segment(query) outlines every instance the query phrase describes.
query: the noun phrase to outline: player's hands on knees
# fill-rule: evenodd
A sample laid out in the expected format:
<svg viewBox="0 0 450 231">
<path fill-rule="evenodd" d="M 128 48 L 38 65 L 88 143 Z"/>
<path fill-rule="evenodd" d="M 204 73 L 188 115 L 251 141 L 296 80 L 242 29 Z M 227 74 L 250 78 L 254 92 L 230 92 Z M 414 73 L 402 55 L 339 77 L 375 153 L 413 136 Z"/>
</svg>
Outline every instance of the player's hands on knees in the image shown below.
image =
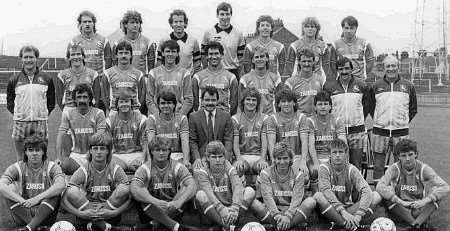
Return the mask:
<svg viewBox="0 0 450 231">
<path fill-rule="evenodd" d="M 227 224 L 230 225 L 234 225 L 237 220 L 239 212 L 238 210 L 231 208 L 229 208 L 228 211 L 228 219 Z"/>
<path fill-rule="evenodd" d="M 265 160 L 261 159 L 257 162 L 256 166 L 259 171 L 263 170 L 264 169 L 269 167 L 269 165 Z"/>
<path fill-rule="evenodd" d="M 109 209 L 102 209 L 96 213 L 99 215 L 97 216 L 101 217 L 101 218 L 106 220 L 114 218 L 116 215 L 114 211 Z"/>
<path fill-rule="evenodd" d="M 97 213 L 98 212 L 93 209 L 88 209 L 80 211 L 79 217 L 82 219 L 87 220 L 93 220 L 98 219 L 100 218 Z"/>
<path fill-rule="evenodd" d="M 177 210 L 181 209 L 181 208 L 183 204 L 181 201 L 177 200 L 172 200 L 174 201 L 171 201 L 167 203 L 167 207 L 170 209 L 174 209 Z"/>
<path fill-rule="evenodd" d="M 223 223 L 226 224 L 228 223 L 228 217 L 229 215 L 228 208 L 225 207 L 223 208 L 218 211 Z"/>
<path fill-rule="evenodd" d="M 398 199 L 397 203 L 406 208 L 411 208 L 411 207 L 414 202 L 405 201 L 401 199 Z"/>
<path fill-rule="evenodd" d="M 341 214 L 345 221 L 346 221 L 345 224 L 345 228 L 348 229 L 352 230 L 356 228 L 357 228 L 355 217 L 351 214 L 344 210 Z"/>
<path fill-rule="evenodd" d="M 236 169 L 237 172 L 239 173 L 243 173 L 245 169 L 245 164 L 244 160 L 245 161 L 242 157 L 238 157 L 238 158 L 235 165 Z"/>
<path fill-rule="evenodd" d="M 427 198 L 422 199 L 417 201 L 413 201 L 410 205 L 410 208 L 415 209 L 419 209 L 423 207 L 430 202 Z"/>
<path fill-rule="evenodd" d="M 36 195 L 35 197 L 28 199 L 22 202 L 22 206 L 26 208 L 30 208 L 35 206 L 39 204 L 41 200 Z"/>
<path fill-rule="evenodd" d="M 159 200 L 159 201 L 156 205 L 161 209 L 165 211 L 167 211 L 169 209 L 168 202 L 167 202 L 163 200 Z"/>
<path fill-rule="evenodd" d="M 281 231 L 285 231 L 289 229 L 290 227 L 290 218 L 284 215 L 280 215 L 279 220 L 277 222 L 277 229 Z"/>
</svg>

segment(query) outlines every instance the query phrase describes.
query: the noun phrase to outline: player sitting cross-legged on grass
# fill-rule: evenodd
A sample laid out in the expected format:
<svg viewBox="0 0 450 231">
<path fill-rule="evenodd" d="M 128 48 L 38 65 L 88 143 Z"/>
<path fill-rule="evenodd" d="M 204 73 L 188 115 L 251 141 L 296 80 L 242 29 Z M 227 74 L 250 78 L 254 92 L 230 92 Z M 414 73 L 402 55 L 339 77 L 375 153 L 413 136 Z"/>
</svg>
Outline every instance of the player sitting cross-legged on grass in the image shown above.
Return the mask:
<svg viewBox="0 0 450 231">
<path fill-rule="evenodd" d="M 266 136 L 263 132 L 263 123 L 268 116 L 260 112 L 259 109 L 261 101 L 261 94 L 254 88 L 250 88 L 245 90 L 242 97 L 240 106 L 242 110 L 232 117 L 234 130 L 233 135 L 234 136 L 233 149 L 237 160 L 234 165 L 240 177 L 245 174 L 259 174 L 260 171 L 268 166 L 267 159 L 267 141 Z"/>
<path fill-rule="evenodd" d="M 206 147 L 205 156 L 206 154 L 205 167 L 194 169 L 194 176 L 197 181 L 199 186 L 199 190 L 196 195 L 196 199 L 203 213 L 216 224 L 227 230 L 232 230 L 235 224 L 239 223 L 240 214 L 249 208 L 255 197 L 255 191 L 249 187 L 244 188 L 235 168 L 225 159 L 225 146 L 219 141 L 211 141 Z"/>
<path fill-rule="evenodd" d="M 20 231 L 26 231 L 39 230 L 38 227 L 42 225 L 52 225 L 56 218 L 60 196 L 65 187 L 64 176 L 60 167 L 52 161 L 47 160 L 47 145 L 43 138 L 35 134 L 28 137 L 24 140 L 24 158 L 8 167 L 0 179 L 0 193 L 6 200 L 15 223 L 20 226 L 26 226 L 16 229 Z"/>
<path fill-rule="evenodd" d="M 357 230 L 361 224 L 370 224 L 373 218 L 373 207 L 381 201 L 380 197 L 376 192 L 372 192 L 368 184 L 363 177 L 358 169 L 353 165 L 349 163 L 348 154 L 348 147 L 344 140 L 336 139 L 329 143 L 330 157 L 329 162 L 321 165 L 319 171 L 319 191 L 314 196 L 322 214 L 334 224 L 337 228 L 344 228 L 347 230 Z"/>
<path fill-rule="evenodd" d="M 76 216 L 77 220 L 74 222 L 78 225 L 87 225 L 87 230 L 111 230 L 111 224 L 116 225 L 121 220 L 121 215 L 129 206 L 131 200 L 129 196 L 129 187 L 127 177 L 123 169 L 118 165 L 111 161 L 112 139 L 108 133 L 97 133 L 89 138 L 89 148 L 88 163 L 84 164 L 74 173 L 70 179 L 68 188 L 63 196 L 62 205 L 66 211 Z"/>
<path fill-rule="evenodd" d="M 381 196 L 390 213 L 396 220 L 405 222 L 412 227 L 410 230 L 434 230 L 426 224 L 426 220 L 438 209 L 438 203 L 449 193 L 450 189 L 449 184 L 444 181 L 431 167 L 421 161 L 417 160 L 418 154 L 416 141 L 408 139 L 402 139 L 395 145 L 394 153 L 399 161 L 390 166 L 387 170 L 385 174 L 380 180 L 377 185 L 376 190 Z"/>
<path fill-rule="evenodd" d="M 171 150 L 171 140 L 164 137 L 156 137 L 148 144 L 152 159 L 143 164 L 136 172 L 131 182 L 130 190 L 135 200 L 139 202 L 146 216 L 165 226 L 167 228 L 174 231 L 179 231 L 185 229 L 176 221 L 180 221 L 183 210 L 188 205 L 187 202 L 194 196 L 196 189 L 196 185 L 194 180 L 188 169 L 180 162 L 170 158 Z"/>
<path fill-rule="evenodd" d="M 251 209 L 254 211 L 261 222 L 271 224 L 281 231 L 288 230 L 297 226 L 302 223 L 307 221 L 308 217 L 317 204 L 311 196 L 306 196 L 304 183 L 306 174 L 301 170 L 292 168 L 294 153 L 287 143 L 279 142 L 274 146 L 273 157 L 274 157 L 272 166 L 261 171 L 259 179 L 260 183 L 260 189 L 264 204 L 257 200 L 252 203 Z"/>
</svg>

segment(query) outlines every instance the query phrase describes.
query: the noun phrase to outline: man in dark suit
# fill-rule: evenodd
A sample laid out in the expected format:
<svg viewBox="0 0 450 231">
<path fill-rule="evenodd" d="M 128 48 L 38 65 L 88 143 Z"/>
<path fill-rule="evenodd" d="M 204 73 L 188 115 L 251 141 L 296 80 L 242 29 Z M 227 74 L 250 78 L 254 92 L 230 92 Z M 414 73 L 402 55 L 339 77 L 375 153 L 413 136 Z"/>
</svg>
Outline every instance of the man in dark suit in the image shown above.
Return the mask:
<svg viewBox="0 0 450 231">
<path fill-rule="evenodd" d="M 232 162 L 232 143 L 233 133 L 232 122 L 229 113 L 228 113 L 216 108 L 219 97 L 218 90 L 212 86 L 207 86 L 201 94 L 201 104 L 203 107 L 199 110 L 191 114 L 189 120 L 189 142 L 192 159 L 194 162 L 193 166 L 194 168 L 202 166 L 202 160 L 204 157 L 205 148 L 208 143 L 214 140 L 218 140 L 223 143 L 227 151 L 225 156 L 228 161 Z"/>
</svg>

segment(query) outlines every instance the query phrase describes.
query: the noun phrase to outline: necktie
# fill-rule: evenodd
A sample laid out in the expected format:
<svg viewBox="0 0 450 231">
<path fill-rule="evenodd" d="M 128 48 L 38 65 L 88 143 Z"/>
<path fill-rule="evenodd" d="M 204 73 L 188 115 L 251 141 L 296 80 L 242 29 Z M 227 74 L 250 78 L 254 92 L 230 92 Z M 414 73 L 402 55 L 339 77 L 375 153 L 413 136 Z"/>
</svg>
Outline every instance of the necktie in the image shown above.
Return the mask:
<svg viewBox="0 0 450 231">
<path fill-rule="evenodd" d="M 214 137 L 214 132 L 212 118 L 213 117 L 212 112 L 209 112 L 208 117 L 208 122 L 207 126 L 208 134 L 208 140 L 209 142 L 215 140 Z"/>
</svg>

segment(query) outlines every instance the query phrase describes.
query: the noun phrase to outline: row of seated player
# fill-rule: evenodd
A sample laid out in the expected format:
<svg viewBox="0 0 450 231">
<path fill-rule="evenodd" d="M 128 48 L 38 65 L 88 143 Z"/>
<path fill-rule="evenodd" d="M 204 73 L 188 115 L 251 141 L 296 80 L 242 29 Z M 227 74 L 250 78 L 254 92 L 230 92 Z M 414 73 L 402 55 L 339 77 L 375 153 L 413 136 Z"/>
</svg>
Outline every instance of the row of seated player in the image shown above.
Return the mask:
<svg viewBox="0 0 450 231">
<path fill-rule="evenodd" d="M 0 179 L 0 192 L 7 200 L 12 215 L 20 230 L 39 230 L 39 226 L 50 225 L 54 222 L 60 201 L 63 209 L 76 216 L 77 222 L 89 230 L 109 230 L 120 222 L 121 214 L 128 209 L 133 200 L 138 203 L 140 212 L 145 221 L 151 220 L 170 230 L 189 230 L 177 220 L 190 203 L 194 203 L 196 208 L 213 223 L 222 227 L 226 230 L 233 230 L 235 225 L 239 225 L 242 213 L 248 210 L 262 223 L 269 223 L 278 230 L 285 230 L 307 223 L 315 207 L 336 227 L 348 230 L 356 230 L 371 222 L 375 205 L 382 202 L 389 211 L 389 215 L 406 223 L 414 230 L 428 230 L 426 221 L 438 207 L 438 203 L 448 194 L 450 187 L 427 165 L 418 159 L 417 146 L 414 141 L 406 139 L 397 142 L 395 154 L 400 160 L 389 167 L 373 192 L 358 170 L 348 162 L 348 145 L 338 138 L 330 142 L 329 162 L 321 164 L 318 174 L 319 181 L 318 188 L 311 187 L 310 177 L 308 173 L 295 168 L 294 153 L 285 142 L 275 143 L 273 165 L 261 171 L 256 190 L 243 185 L 234 167 L 226 159 L 226 149 L 220 141 L 213 141 L 207 144 L 205 153 L 206 157 L 192 175 L 184 165 L 170 158 L 171 144 L 167 138 L 157 137 L 150 142 L 149 149 L 152 158 L 139 167 L 130 182 L 121 167 L 112 160 L 112 139 L 108 133 L 97 133 L 89 138 L 89 149 L 88 162 L 81 167 L 71 176 L 67 187 L 60 166 L 47 159 L 47 145 L 44 139 L 37 134 L 25 139 L 24 160 L 13 164 L 7 168 Z M 431 184 L 431 189 L 425 194 L 425 184 Z"/>
</svg>

